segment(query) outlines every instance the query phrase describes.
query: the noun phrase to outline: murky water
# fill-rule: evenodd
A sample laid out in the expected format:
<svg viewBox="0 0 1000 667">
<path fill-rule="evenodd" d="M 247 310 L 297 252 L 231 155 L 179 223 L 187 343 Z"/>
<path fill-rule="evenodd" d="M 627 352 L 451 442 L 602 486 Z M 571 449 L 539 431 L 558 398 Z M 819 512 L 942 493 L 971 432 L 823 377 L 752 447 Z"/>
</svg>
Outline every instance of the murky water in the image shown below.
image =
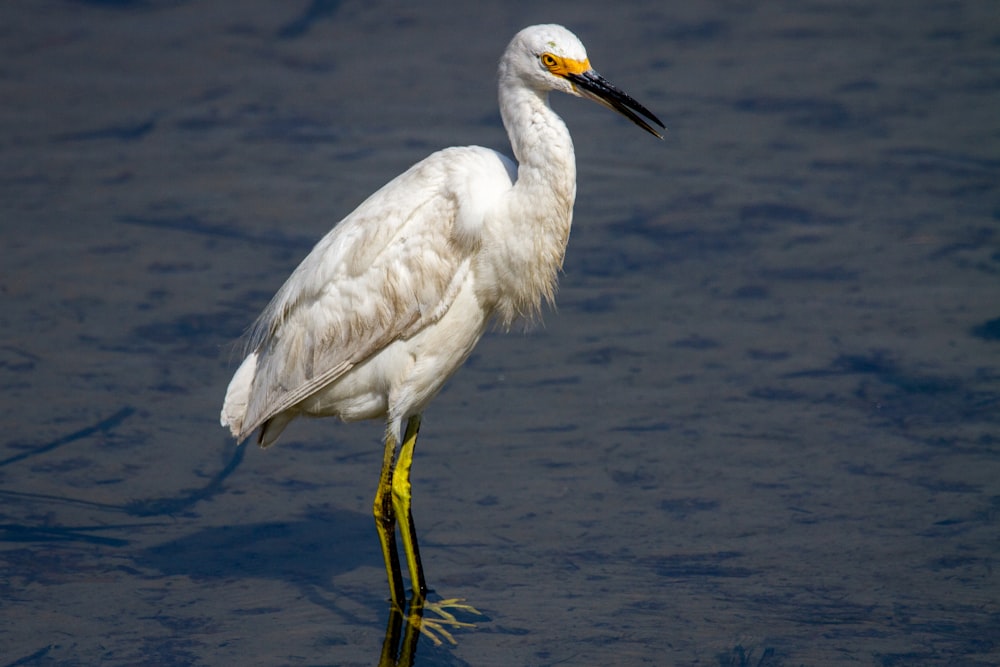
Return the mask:
<svg viewBox="0 0 1000 667">
<path fill-rule="evenodd" d="M 1000 21 L 994 2 L 795 2 L 422 4 L 404 9 L 379 3 L 9 1 L 0 6 L 0 249 L 2 428 L 0 447 L 0 664 L 375 664 L 389 617 L 386 582 L 369 511 L 381 457 L 379 424 L 299 423 L 272 450 L 235 450 L 216 419 L 237 355 L 232 344 L 316 239 L 375 188 L 439 146 L 470 143 L 507 147 L 494 102 L 494 63 L 516 29 L 540 21 L 562 21 L 584 39 L 596 67 L 663 117 L 671 131 L 662 144 L 592 103 L 555 99 L 577 142 L 580 193 L 557 311 L 529 333 L 491 334 L 426 414 L 414 474 L 416 515 L 429 582 L 441 597 L 464 597 L 486 614 L 452 646 L 417 645 L 416 665 L 692 664 L 713 665 L 992 665 L 1000 662 Z"/>
</svg>

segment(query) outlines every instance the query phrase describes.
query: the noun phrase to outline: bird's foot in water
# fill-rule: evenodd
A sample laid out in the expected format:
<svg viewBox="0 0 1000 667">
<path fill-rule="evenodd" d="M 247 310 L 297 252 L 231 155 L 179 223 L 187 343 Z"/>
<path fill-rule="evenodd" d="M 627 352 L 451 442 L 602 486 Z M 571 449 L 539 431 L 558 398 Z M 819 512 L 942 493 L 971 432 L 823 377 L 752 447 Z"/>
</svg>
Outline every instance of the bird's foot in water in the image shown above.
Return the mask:
<svg viewBox="0 0 1000 667">
<path fill-rule="evenodd" d="M 442 645 L 444 640 L 454 645 L 457 643 L 450 631 L 458 628 L 476 628 L 475 624 L 458 620 L 454 612 L 460 612 L 482 616 L 483 614 L 472 606 L 464 603 L 464 599 L 458 597 L 434 602 L 415 599 L 411 603 L 407 617 L 407 622 L 417 628 L 437 646 Z M 428 611 L 436 616 L 427 617 L 423 614 Z"/>
</svg>

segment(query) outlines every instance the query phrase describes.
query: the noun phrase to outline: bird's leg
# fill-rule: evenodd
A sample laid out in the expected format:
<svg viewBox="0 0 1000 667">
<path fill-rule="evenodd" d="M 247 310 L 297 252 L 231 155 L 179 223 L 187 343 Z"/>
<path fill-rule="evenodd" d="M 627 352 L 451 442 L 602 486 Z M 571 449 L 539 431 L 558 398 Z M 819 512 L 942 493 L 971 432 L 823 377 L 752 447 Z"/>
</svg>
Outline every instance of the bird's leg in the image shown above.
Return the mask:
<svg viewBox="0 0 1000 667">
<path fill-rule="evenodd" d="M 396 515 L 400 521 L 400 532 L 415 599 L 424 600 L 427 589 L 420 559 L 415 527 L 411 510 L 411 487 L 410 476 L 415 445 L 420 425 L 420 415 L 414 415 L 408 419 L 398 461 L 391 476 L 392 502 Z"/>
<path fill-rule="evenodd" d="M 454 598 L 435 602 L 426 601 L 427 588 L 420 559 L 415 527 L 411 509 L 411 488 L 410 477 L 416 440 L 420 425 L 420 415 L 414 415 L 408 420 L 398 460 L 391 476 L 392 498 L 393 509 L 400 522 L 400 532 L 413 590 L 413 595 L 406 618 L 409 629 L 414 627 L 439 646 L 444 639 L 453 644 L 455 640 L 448 628 L 471 628 L 476 626 L 458 620 L 451 610 L 479 614 L 474 607 L 463 604 L 463 600 Z M 437 617 L 424 617 L 424 610 L 432 611 Z"/>
<path fill-rule="evenodd" d="M 396 435 L 387 429 L 384 445 L 384 457 L 378 487 L 374 501 L 373 510 L 387 573 L 393 606 L 400 610 L 404 608 L 406 599 L 395 538 L 396 517 L 393 498 L 393 473 L 396 445 Z"/>
</svg>

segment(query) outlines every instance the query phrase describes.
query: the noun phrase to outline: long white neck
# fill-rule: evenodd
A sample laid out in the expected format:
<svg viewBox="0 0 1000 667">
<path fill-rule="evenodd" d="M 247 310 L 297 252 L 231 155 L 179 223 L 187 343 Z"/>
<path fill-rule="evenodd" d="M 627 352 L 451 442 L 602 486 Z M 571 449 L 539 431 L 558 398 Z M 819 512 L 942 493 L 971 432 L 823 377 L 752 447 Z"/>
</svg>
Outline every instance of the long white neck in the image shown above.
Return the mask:
<svg viewBox="0 0 1000 667">
<path fill-rule="evenodd" d="M 499 88 L 500 111 L 518 164 L 517 180 L 502 204 L 503 238 L 497 239 L 500 251 L 492 255 L 494 279 L 502 282 L 504 287 L 495 291 L 497 317 L 506 327 L 519 318 L 530 318 L 539 312 L 543 301 L 552 302 L 570 231 L 576 188 L 575 156 L 572 141 L 565 124 L 548 105 L 548 91 L 536 91 L 508 78 L 512 75 L 501 65 Z"/>
</svg>

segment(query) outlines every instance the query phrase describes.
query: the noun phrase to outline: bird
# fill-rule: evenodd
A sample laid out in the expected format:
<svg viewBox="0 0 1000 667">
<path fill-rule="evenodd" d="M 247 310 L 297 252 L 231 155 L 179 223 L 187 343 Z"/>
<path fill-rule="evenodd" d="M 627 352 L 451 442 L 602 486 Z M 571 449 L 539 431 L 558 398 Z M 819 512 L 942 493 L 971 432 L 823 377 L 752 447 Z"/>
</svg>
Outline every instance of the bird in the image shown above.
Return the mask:
<svg viewBox="0 0 1000 667">
<path fill-rule="evenodd" d="M 550 91 L 593 100 L 619 113 L 660 140 L 665 126 L 655 115 L 592 68 L 583 43 L 565 26 L 546 24 L 527 27 L 516 34 L 505 49 L 497 70 L 499 111 L 515 158 L 478 146 L 448 147 L 428 156 L 378 190 L 332 228 L 305 257 L 246 332 L 245 357 L 228 386 L 220 420 L 240 444 L 256 431 L 259 446 L 268 447 L 296 417 L 336 417 L 345 422 L 380 418 L 385 424 L 382 464 L 373 507 L 393 607 L 401 609 L 408 603 L 395 539 L 398 526 L 412 591 L 411 605 L 426 601 L 427 590 L 411 508 L 411 468 L 423 411 L 465 360 L 490 325 L 508 330 L 515 322 L 537 319 L 545 304 L 552 304 L 569 237 L 576 193 L 576 169 L 573 143 L 567 127 L 549 105 Z"/>
</svg>

